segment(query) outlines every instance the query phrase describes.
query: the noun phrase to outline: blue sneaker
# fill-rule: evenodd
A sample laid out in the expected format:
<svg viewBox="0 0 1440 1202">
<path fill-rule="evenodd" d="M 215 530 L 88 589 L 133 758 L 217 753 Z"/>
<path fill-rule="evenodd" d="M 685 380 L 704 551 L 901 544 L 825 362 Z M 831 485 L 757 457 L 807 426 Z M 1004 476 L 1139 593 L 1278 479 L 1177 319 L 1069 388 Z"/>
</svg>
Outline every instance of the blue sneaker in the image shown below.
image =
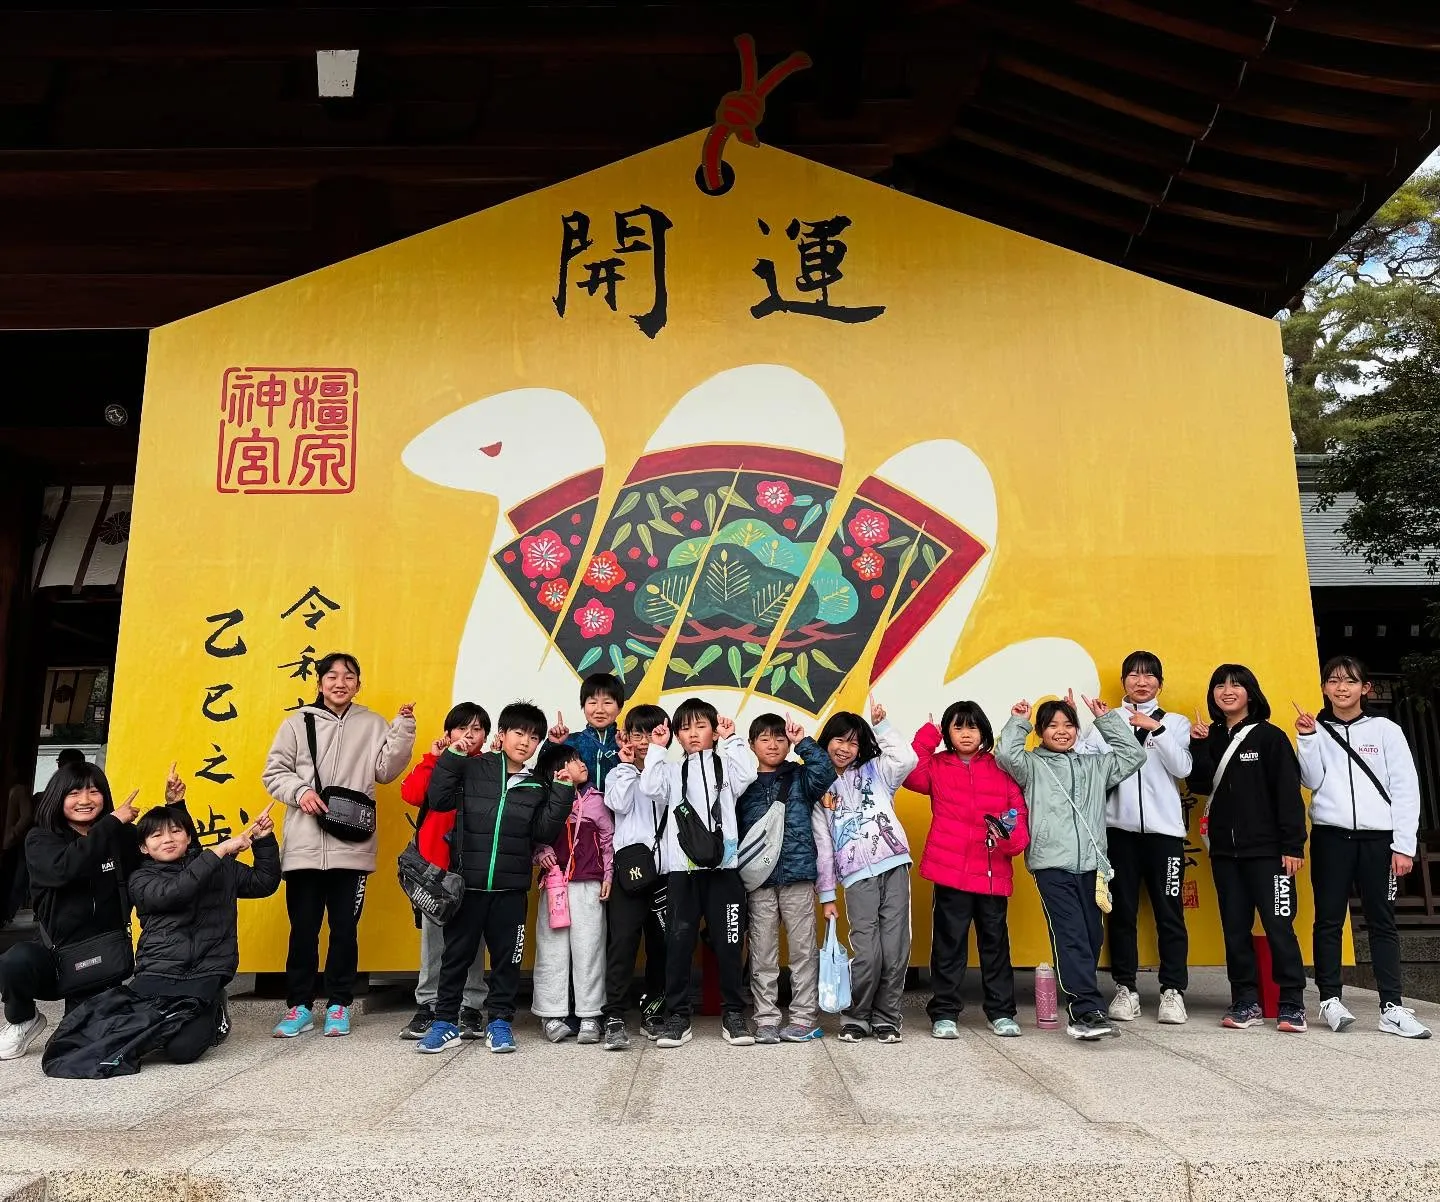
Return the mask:
<svg viewBox="0 0 1440 1202">
<path fill-rule="evenodd" d="M 822 1039 L 824 1034 L 823 1030 L 818 1026 L 806 1026 L 802 1024 L 791 1024 L 782 1028 L 779 1032 L 779 1037 L 782 1042 L 792 1043 L 805 1042 Z"/>
<path fill-rule="evenodd" d="M 272 1035 L 277 1038 L 292 1038 L 314 1029 L 313 1015 L 309 1006 L 299 1005 L 290 1008 L 272 1031 Z"/>
<path fill-rule="evenodd" d="M 517 1047 L 513 1034 L 510 1023 L 503 1020 L 492 1020 L 486 1028 L 486 1045 L 492 1053 L 507 1053 L 516 1051 Z"/>
<path fill-rule="evenodd" d="M 425 1036 L 418 1042 L 418 1051 L 426 1055 L 460 1047 L 462 1041 L 460 1030 L 457 1025 L 437 1020 L 432 1023 Z"/>
<path fill-rule="evenodd" d="M 337 1004 L 328 1007 L 324 1020 L 323 1035 L 329 1037 L 346 1036 L 350 1035 L 350 1012 L 349 1007 Z"/>
</svg>

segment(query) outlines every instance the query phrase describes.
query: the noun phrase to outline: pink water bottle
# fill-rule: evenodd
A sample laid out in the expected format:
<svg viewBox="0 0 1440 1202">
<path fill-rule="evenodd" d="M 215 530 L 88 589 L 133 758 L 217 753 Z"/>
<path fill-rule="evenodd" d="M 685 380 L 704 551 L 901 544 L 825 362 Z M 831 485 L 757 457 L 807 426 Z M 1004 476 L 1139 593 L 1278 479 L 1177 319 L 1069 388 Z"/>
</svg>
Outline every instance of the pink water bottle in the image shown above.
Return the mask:
<svg viewBox="0 0 1440 1202">
<path fill-rule="evenodd" d="M 1040 963 L 1035 970 L 1035 1003 L 1037 1027 L 1044 1029 L 1055 1029 L 1059 1027 L 1057 981 L 1054 971 L 1048 963 Z"/>
<path fill-rule="evenodd" d="M 571 920 L 568 899 L 568 882 L 566 873 L 557 866 L 551 868 L 546 874 L 544 881 L 549 926 L 553 930 L 568 928 L 571 924 Z"/>
</svg>

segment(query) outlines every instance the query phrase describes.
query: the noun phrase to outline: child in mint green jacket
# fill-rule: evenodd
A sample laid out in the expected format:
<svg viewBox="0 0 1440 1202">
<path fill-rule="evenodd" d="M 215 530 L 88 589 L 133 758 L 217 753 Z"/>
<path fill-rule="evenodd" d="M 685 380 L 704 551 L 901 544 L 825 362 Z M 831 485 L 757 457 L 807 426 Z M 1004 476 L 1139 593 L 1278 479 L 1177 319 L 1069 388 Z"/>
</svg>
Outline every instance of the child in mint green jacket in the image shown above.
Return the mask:
<svg viewBox="0 0 1440 1202">
<path fill-rule="evenodd" d="M 1031 730 L 1029 701 L 1017 702 L 996 747 L 996 761 L 1021 786 L 1029 812 L 1030 843 L 1025 857 L 1039 890 L 1049 930 L 1060 992 L 1068 1010 L 1067 1034 L 1086 1041 L 1118 1033 L 1106 1018 L 1097 979 L 1098 956 L 1104 939 L 1099 898 L 1108 899 L 1108 886 L 1097 885 L 1097 873 L 1108 881 L 1109 865 L 1101 849 L 1105 836 L 1105 806 L 1108 792 L 1144 766 L 1146 755 L 1122 714 L 1110 711 L 1103 701 L 1084 699 L 1110 749 L 1102 754 L 1076 754 L 1079 722 L 1072 700 L 1042 702 L 1035 712 L 1035 729 L 1042 741 L 1032 752 L 1025 749 Z"/>
</svg>

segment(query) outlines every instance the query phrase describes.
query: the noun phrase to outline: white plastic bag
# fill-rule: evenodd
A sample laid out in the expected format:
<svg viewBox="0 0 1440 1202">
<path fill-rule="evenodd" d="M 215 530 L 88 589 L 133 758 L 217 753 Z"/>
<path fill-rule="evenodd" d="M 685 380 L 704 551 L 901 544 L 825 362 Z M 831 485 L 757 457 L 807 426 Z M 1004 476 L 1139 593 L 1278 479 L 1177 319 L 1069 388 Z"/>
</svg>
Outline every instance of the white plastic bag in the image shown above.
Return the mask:
<svg viewBox="0 0 1440 1202">
<path fill-rule="evenodd" d="M 819 989 L 819 1003 L 822 1010 L 828 1013 L 841 1013 L 851 1005 L 851 982 L 850 959 L 848 953 L 838 936 L 836 919 L 830 918 L 827 924 L 826 936 L 820 952 Z"/>
</svg>

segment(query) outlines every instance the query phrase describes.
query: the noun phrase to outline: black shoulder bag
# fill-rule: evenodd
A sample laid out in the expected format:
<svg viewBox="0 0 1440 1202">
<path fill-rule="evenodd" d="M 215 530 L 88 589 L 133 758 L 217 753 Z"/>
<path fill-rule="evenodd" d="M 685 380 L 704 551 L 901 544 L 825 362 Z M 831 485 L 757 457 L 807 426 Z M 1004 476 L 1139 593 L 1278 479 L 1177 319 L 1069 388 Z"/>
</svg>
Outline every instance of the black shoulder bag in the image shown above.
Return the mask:
<svg viewBox="0 0 1440 1202">
<path fill-rule="evenodd" d="M 1344 749 L 1349 757 L 1362 771 L 1371 782 L 1387 805 L 1393 807 L 1387 791 L 1371 768 L 1347 740 L 1341 738 L 1329 724 L 1321 720 L 1316 723 L 1338 744 Z"/>
<path fill-rule="evenodd" d="M 654 841 L 652 845 L 640 843 L 629 845 L 614 853 L 613 866 L 614 878 L 627 895 L 637 896 L 645 894 L 654 888 L 659 879 L 657 861 L 659 844 L 669 817 L 668 805 L 659 808 L 659 816 L 655 824 Z"/>
<path fill-rule="evenodd" d="M 58 994 L 63 998 L 92 994 L 121 983 L 133 975 L 135 964 L 130 922 L 131 906 L 123 875 L 118 886 L 123 925 L 121 929 L 103 932 L 74 942 L 56 945 L 42 925 L 40 933 L 43 943 L 51 953 L 55 967 Z"/>
<path fill-rule="evenodd" d="M 315 816 L 322 829 L 342 841 L 356 843 L 365 842 L 375 833 L 377 820 L 375 802 L 365 793 L 337 786 L 322 786 L 319 777 L 316 725 L 314 714 L 306 713 L 304 719 L 316 790 L 329 811 Z"/>
<path fill-rule="evenodd" d="M 463 852 L 462 831 L 464 798 L 463 777 L 457 782 L 456 817 L 451 837 L 452 856 L 450 869 L 435 865 L 424 857 L 418 847 L 419 833 L 430 810 L 427 802 L 420 807 L 415 834 L 397 859 L 397 872 L 400 886 L 416 911 L 428 917 L 438 925 L 444 926 L 458 911 L 465 894 L 464 880 L 459 870 Z"/>
<path fill-rule="evenodd" d="M 721 796 L 724 784 L 722 763 L 717 753 L 712 751 L 715 767 L 717 792 L 708 807 L 710 820 L 708 824 L 687 797 L 688 756 L 681 766 L 681 800 L 675 808 L 676 834 L 680 849 L 694 866 L 700 869 L 714 869 L 724 861 L 725 845 L 721 811 Z M 699 762 L 702 787 L 708 798 L 708 784 L 702 758 Z"/>
</svg>

